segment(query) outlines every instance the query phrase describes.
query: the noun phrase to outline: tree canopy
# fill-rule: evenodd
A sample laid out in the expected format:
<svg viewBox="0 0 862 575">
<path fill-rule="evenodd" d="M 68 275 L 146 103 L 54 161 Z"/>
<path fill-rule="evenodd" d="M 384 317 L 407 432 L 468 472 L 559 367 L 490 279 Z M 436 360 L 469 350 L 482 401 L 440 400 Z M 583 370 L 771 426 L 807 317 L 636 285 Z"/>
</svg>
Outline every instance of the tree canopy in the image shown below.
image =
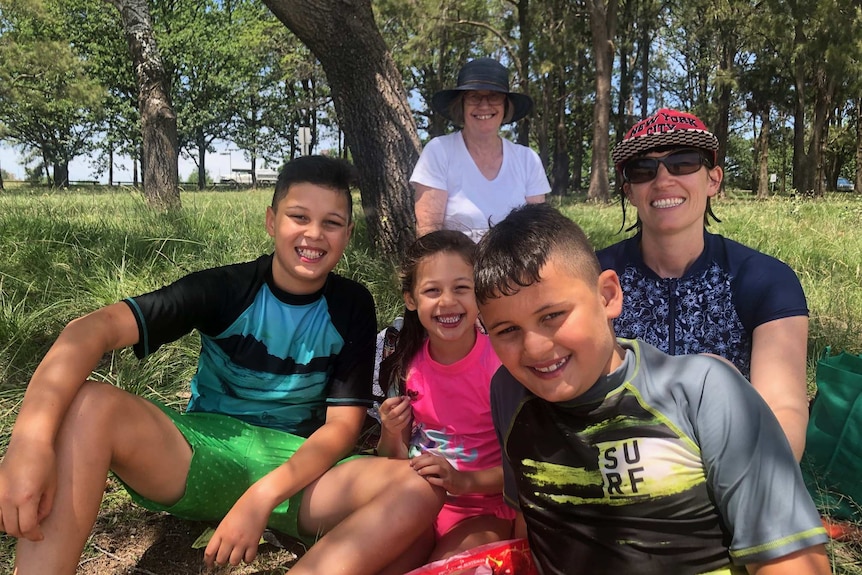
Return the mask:
<svg viewBox="0 0 862 575">
<path fill-rule="evenodd" d="M 207 0 L 191 3 L 166 0 L 138 0 L 149 6 L 153 32 L 164 67 L 166 92 L 176 113 L 177 152 L 193 158 L 199 167 L 199 186 L 205 185 L 206 157 L 220 141 L 242 151 L 247 160 L 276 166 L 300 153 L 301 127 L 311 128 L 313 151 L 349 155 L 361 172 L 362 202 L 374 242 L 385 253 L 397 253 L 412 236 L 412 195 L 407 180 L 423 141 L 453 129 L 427 106 L 433 92 L 454 84 L 457 71 L 469 58 L 491 55 L 510 67 L 514 89 L 529 93 L 537 104 L 528 120 L 504 129 L 508 136 L 535 148 L 546 166 L 554 195 L 583 194 L 600 201 L 608 201 L 615 176 L 607 155 L 631 124 L 661 107 L 676 107 L 697 113 L 719 137 L 727 184 L 764 195 L 777 192 L 825 193 L 843 175 L 862 192 L 862 7 L 854 0 L 782 0 L 713 2 L 706 0 L 356 0 Z M 34 170 L 50 173 L 55 186 L 63 184 L 69 159 L 82 154 L 95 154 L 107 170 L 118 153 L 142 161 L 143 145 L 136 78 L 118 12 L 100 0 L 0 0 L 0 138 L 26 151 Z"/>
</svg>

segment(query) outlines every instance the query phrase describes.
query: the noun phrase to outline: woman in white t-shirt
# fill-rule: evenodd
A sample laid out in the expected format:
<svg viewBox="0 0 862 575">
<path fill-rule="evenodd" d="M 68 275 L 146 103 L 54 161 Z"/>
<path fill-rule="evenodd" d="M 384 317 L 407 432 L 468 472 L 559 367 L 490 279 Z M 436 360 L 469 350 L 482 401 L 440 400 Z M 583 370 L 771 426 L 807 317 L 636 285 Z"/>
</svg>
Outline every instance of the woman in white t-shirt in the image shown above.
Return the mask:
<svg viewBox="0 0 862 575">
<path fill-rule="evenodd" d="M 436 93 L 430 101 L 434 110 L 462 128 L 457 132 L 432 139 L 425 147 L 410 178 L 415 190 L 415 210 L 418 237 L 441 228 L 461 231 L 478 241 L 491 225 L 503 219 L 511 209 L 525 203 L 540 203 L 551 189 L 544 168 L 537 154 L 529 148 L 512 142 L 498 135 L 501 125 L 521 119 L 531 111 L 533 103 L 529 96 L 509 91 L 509 71 L 493 58 L 479 58 L 469 62 L 459 71 L 457 87 Z"/>
</svg>

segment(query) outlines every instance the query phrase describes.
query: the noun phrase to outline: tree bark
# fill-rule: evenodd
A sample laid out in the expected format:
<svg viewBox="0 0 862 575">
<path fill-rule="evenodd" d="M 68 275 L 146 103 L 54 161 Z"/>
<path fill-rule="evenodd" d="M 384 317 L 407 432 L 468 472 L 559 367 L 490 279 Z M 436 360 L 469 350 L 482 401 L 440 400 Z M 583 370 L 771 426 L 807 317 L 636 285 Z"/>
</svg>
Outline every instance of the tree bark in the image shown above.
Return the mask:
<svg viewBox="0 0 862 575">
<path fill-rule="evenodd" d="M 803 58 L 797 55 L 793 64 L 794 70 L 794 119 L 793 136 L 792 187 L 799 192 L 805 192 L 810 190 L 809 167 L 808 157 L 805 151 L 805 96 L 806 90 L 805 63 Z M 802 21 L 797 21 L 795 27 L 795 46 L 806 40 Z"/>
<path fill-rule="evenodd" d="M 769 197 L 769 185 L 768 164 L 769 152 L 768 148 L 770 128 L 770 112 L 771 106 L 768 106 L 760 112 L 761 124 L 760 132 L 756 141 L 756 146 L 758 162 L 758 166 L 756 186 L 756 197 L 760 199 L 765 199 Z"/>
<path fill-rule="evenodd" d="M 729 134 L 729 118 L 731 105 L 733 84 L 727 80 L 733 74 L 734 62 L 736 54 L 736 39 L 732 36 L 722 38 L 721 57 L 719 63 L 720 72 L 724 80 L 718 89 L 716 117 L 712 130 L 718 140 L 717 161 L 718 165 L 724 166 L 726 157 Z M 725 187 L 723 181 L 721 189 Z"/>
<path fill-rule="evenodd" d="M 418 159 L 420 144 L 414 119 L 408 104 L 401 76 L 376 25 L 369 0 L 263 0 L 273 13 L 312 51 L 321 63 L 330 85 L 338 119 L 359 174 L 361 196 L 371 241 L 382 254 L 394 256 L 404 253 L 414 236 L 413 194 L 408 181 L 410 172 Z"/>
<path fill-rule="evenodd" d="M 650 57 L 650 50 L 652 42 L 652 27 L 643 25 L 640 28 L 639 52 L 641 77 L 640 96 L 639 106 L 640 108 L 640 118 L 645 118 L 650 115 L 649 104 L 649 98 L 650 94 L 649 87 Z"/>
<path fill-rule="evenodd" d="M 855 150 L 856 166 L 854 178 L 854 190 L 856 194 L 862 194 L 862 96 L 855 98 L 856 135 L 856 146 Z M 2 180 L 0 180 L 0 189 L 2 189 Z"/>
<path fill-rule="evenodd" d="M 68 161 L 60 160 L 56 160 L 53 165 L 52 186 L 56 188 L 64 188 L 69 186 L 69 172 Z"/>
<path fill-rule="evenodd" d="M 555 83 L 554 90 L 555 113 L 554 144 L 552 183 L 552 195 L 563 196 L 567 194 L 570 188 L 570 164 L 568 151 L 569 145 L 566 121 L 566 84 L 560 69 L 555 69 L 552 78 Z"/>
<path fill-rule="evenodd" d="M 814 160 L 814 169 L 809 171 L 809 186 L 804 189 L 813 191 L 814 195 L 820 197 L 825 193 L 824 185 L 825 179 L 823 147 L 828 138 L 828 130 L 834 91 L 834 81 L 827 77 L 827 71 L 820 69 L 815 72 L 815 84 L 817 88 L 814 106 L 814 117 L 811 129 L 811 139 L 807 156 Z"/>
<path fill-rule="evenodd" d="M 518 0 L 517 4 L 518 8 L 519 36 L 518 58 L 520 62 L 519 71 L 519 91 L 525 94 L 530 94 L 529 68 L 531 51 L 531 28 L 530 22 L 531 16 L 530 11 L 529 0 Z M 518 123 L 517 132 L 517 143 L 529 147 L 531 126 L 531 118 L 529 114 Z"/>
<path fill-rule="evenodd" d="M 588 200 L 608 202 L 610 197 L 608 171 L 609 145 L 609 121 L 611 101 L 611 79 L 614 48 L 613 43 L 616 25 L 617 0 L 592 0 L 590 22 L 595 63 L 596 91 L 593 119 L 593 138 L 590 187 L 588 193 Z"/>
<path fill-rule="evenodd" d="M 198 163 L 197 186 L 198 190 L 204 190 L 206 186 L 206 154 L 207 150 L 206 137 L 202 129 L 198 128 L 196 135 L 196 146 L 198 154 Z"/>
<path fill-rule="evenodd" d="M 633 85 L 636 66 L 636 57 L 632 55 L 634 43 L 634 30 L 633 23 L 636 19 L 636 7 L 634 2 L 624 2 L 620 18 L 619 49 L 619 93 L 616 116 L 614 122 L 614 141 L 615 145 L 622 140 L 629 126 L 634 123 L 633 112 L 634 105 L 633 96 Z"/>
<path fill-rule="evenodd" d="M 142 144 L 143 155 L 141 159 L 144 196 L 150 205 L 159 209 L 171 209 L 180 207 L 178 163 L 177 119 L 171 103 L 168 79 L 158 49 L 146 0 L 106 0 L 118 9 L 133 62 L 139 94 L 138 99 L 141 118 Z"/>
<path fill-rule="evenodd" d="M 575 121 L 570 129 L 569 139 L 571 150 L 571 189 L 577 192 L 583 191 L 583 180 L 582 176 L 585 152 L 586 127 L 588 123 L 585 119 L 581 121 Z M 577 65 L 573 72 L 570 85 L 576 87 L 575 102 L 571 108 L 576 118 L 586 118 L 589 95 L 586 91 L 587 85 L 585 78 L 589 65 L 589 60 L 586 47 L 582 47 L 578 51 L 576 58 Z"/>
</svg>

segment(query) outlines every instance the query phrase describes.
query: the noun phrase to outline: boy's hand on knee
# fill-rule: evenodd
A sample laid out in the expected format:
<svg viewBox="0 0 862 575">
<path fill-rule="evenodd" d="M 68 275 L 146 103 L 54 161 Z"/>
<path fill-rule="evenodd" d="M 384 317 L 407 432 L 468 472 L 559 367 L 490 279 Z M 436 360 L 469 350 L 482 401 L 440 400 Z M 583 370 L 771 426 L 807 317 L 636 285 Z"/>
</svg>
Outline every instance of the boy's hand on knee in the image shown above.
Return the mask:
<svg viewBox="0 0 862 575">
<path fill-rule="evenodd" d="M 41 541 L 43 537 L 40 524 L 49 514 L 53 506 L 53 501 L 56 490 L 56 457 L 52 446 L 40 443 L 24 445 L 20 442 L 13 441 L 0 464 L 0 530 L 15 538 L 25 538 L 32 541 Z"/>
<path fill-rule="evenodd" d="M 271 510 L 265 505 L 261 505 L 252 498 L 245 495 L 238 500 L 220 523 L 205 550 L 204 561 L 208 567 L 230 564 L 234 566 L 238 565 L 242 562 L 250 563 L 255 559 L 262 534 L 265 529 Z"/>
</svg>

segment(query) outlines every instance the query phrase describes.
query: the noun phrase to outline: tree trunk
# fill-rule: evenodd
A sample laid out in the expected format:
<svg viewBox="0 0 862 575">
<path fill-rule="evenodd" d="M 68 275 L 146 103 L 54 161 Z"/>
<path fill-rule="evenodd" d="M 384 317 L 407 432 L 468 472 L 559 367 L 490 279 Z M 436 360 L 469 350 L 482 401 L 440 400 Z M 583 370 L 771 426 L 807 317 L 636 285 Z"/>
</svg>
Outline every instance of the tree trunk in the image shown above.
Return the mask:
<svg viewBox="0 0 862 575">
<path fill-rule="evenodd" d="M 556 67 L 541 77 L 538 83 L 539 87 L 538 98 L 536 98 L 537 106 L 542 112 L 538 115 L 538 121 L 533 124 L 534 128 L 533 132 L 538 149 L 538 153 L 543 165 L 548 166 L 552 165 L 551 153 L 550 149 L 552 141 L 550 123 L 554 121 L 556 106 L 552 103 L 555 101 L 554 84 L 554 78 L 556 74 Z M 552 190 L 555 185 L 551 182 Z"/>
<path fill-rule="evenodd" d="M 554 145 L 552 183 L 552 195 L 565 196 L 570 188 L 570 173 L 566 117 L 566 85 L 562 70 L 556 67 L 552 76 L 557 85 L 553 91 L 556 103 L 554 114 L 555 121 Z"/>
<path fill-rule="evenodd" d="M 530 16 L 529 0 L 518 0 L 519 43 L 518 56 L 520 62 L 519 71 L 519 92 L 526 94 L 530 94 L 529 79 L 529 68 L 531 49 Z M 517 143 L 525 146 L 529 146 L 530 139 L 531 121 L 529 114 L 518 123 L 517 134 Z"/>
<path fill-rule="evenodd" d="M 569 140 L 571 144 L 571 188 L 578 193 L 584 188 L 582 175 L 585 150 L 586 121 L 575 121 L 572 126 Z M 584 92 L 586 85 L 584 77 L 589 66 L 587 48 L 580 48 L 576 57 L 577 65 L 569 85 L 574 86 L 577 91 L 573 110 L 577 118 L 585 118 L 587 114 L 586 107 L 589 96 Z"/>
<path fill-rule="evenodd" d="M 431 92 L 425 96 L 429 116 L 428 127 L 428 137 L 434 138 L 445 134 L 448 126 L 448 120 L 440 114 L 433 110 L 430 104 Z M 447 75 L 445 58 L 441 57 L 434 58 L 434 69 L 435 87 L 442 88 L 447 81 L 446 75 Z M 437 50 L 440 55 L 446 54 L 450 41 L 450 27 L 444 25 L 439 32 L 439 41 L 437 46 Z M 440 17 L 443 22 L 449 18 L 448 11 L 450 7 L 448 3 L 443 3 Z"/>
<path fill-rule="evenodd" d="M 809 185 L 805 190 L 812 190 L 815 196 L 821 197 L 825 193 L 824 185 L 825 179 L 823 147 L 828 138 L 828 129 L 831 112 L 834 89 L 834 81 L 828 78 L 825 70 L 819 69 L 815 74 L 817 89 L 814 106 L 814 118 L 811 130 L 811 139 L 808 152 L 809 159 L 813 160 L 814 170 L 809 170 Z"/>
<path fill-rule="evenodd" d="M 805 152 L 805 90 L 806 86 L 805 69 L 806 62 L 801 56 L 797 55 L 794 64 L 794 92 L 795 96 L 794 105 L 793 150 L 792 173 L 792 187 L 801 193 L 810 190 L 809 179 L 808 158 Z M 805 39 L 802 22 L 797 21 L 795 32 L 795 46 Z"/>
<path fill-rule="evenodd" d="M 125 35 L 133 62 L 139 94 L 143 150 L 141 161 L 144 195 L 151 206 L 160 209 L 171 209 L 180 207 L 178 163 L 177 119 L 172 107 L 167 77 L 158 49 L 146 0 L 107 0 L 119 10 Z"/>
<path fill-rule="evenodd" d="M 608 202 L 610 198 L 608 172 L 609 144 L 609 122 L 611 99 L 611 79 L 613 59 L 613 42 L 616 24 L 616 0 L 592 0 L 590 22 L 596 74 L 596 92 L 593 119 L 593 138 L 590 187 L 588 193 L 588 200 Z"/>
<path fill-rule="evenodd" d="M 133 158 L 133 179 L 132 181 L 133 187 L 137 188 L 139 184 L 140 177 L 139 168 L 139 160 L 141 153 L 139 147 L 139 151 L 137 157 Z"/>
<path fill-rule="evenodd" d="M 733 73 L 734 62 L 736 54 L 736 38 L 730 37 L 723 40 L 719 65 L 720 73 L 725 79 L 718 90 L 716 116 L 714 125 L 710 127 L 718 140 L 717 161 L 718 165 L 724 166 L 726 157 L 729 132 L 729 119 L 733 84 L 727 80 Z"/>
<path fill-rule="evenodd" d="M 856 161 L 856 167 L 854 179 L 854 191 L 858 194 L 862 193 L 862 96 L 855 99 L 856 125 L 856 149 L 855 153 Z M 0 189 L 2 189 L 2 180 L 0 180 Z"/>
<path fill-rule="evenodd" d="M 639 42 L 639 59 L 641 76 L 640 97 L 639 108 L 640 106 L 640 118 L 645 118 L 650 115 L 649 104 L 649 84 L 650 62 L 651 32 L 652 28 L 649 26 L 641 26 L 640 29 L 641 34 Z"/>
<path fill-rule="evenodd" d="M 769 197 L 769 185 L 768 164 L 769 152 L 768 147 L 770 128 L 770 117 L 769 117 L 771 106 L 767 106 L 761 113 L 761 129 L 756 143 L 758 163 L 758 171 L 756 193 L 757 198 L 761 199 L 765 199 Z"/>
<path fill-rule="evenodd" d="M 418 159 L 420 144 L 414 119 L 410 110 L 400 74 L 375 23 L 370 0 L 263 0 L 273 13 L 312 51 L 321 63 L 330 85 L 338 119 L 359 174 L 361 196 L 371 241 L 381 253 L 391 256 L 402 255 L 414 237 L 413 194 L 408 181 L 410 172 Z"/>
<path fill-rule="evenodd" d="M 615 144 L 622 140 L 629 126 L 634 123 L 633 112 L 633 89 L 634 73 L 636 65 L 636 59 L 633 55 L 634 35 L 633 21 L 635 20 L 636 7 L 634 2 L 624 2 L 621 15 L 622 29 L 619 42 L 619 93 L 616 116 L 614 123 L 614 140 Z"/>
<path fill-rule="evenodd" d="M 617 104 L 617 112 L 615 120 L 614 137 L 615 144 L 621 141 L 625 134 L 629 125 L 628 111 L 632 102 L 631 99 L 632 77 L 629 71 L 629 54 L 627 46 L 623 45 L 620 50 L 619 79 L 619 96 Z"/>
<path fill-rule="evenodd" d="M 206 143 L 206 136 L 201 128 L 196 129 L 196 144 L 198 155 L 198 172 L 197 176 L 198 184 L 198 190 L 204 190 L 206 186 L 206 160 L 205 162 L 207 144 Z"/>
<path fill-rule="evenodd" d="M 58 160 L 53 165 L 53 187 L 58 188 L 64 188 L 69 186 L 69 178 L 68 161 Z"/>
</svg>

